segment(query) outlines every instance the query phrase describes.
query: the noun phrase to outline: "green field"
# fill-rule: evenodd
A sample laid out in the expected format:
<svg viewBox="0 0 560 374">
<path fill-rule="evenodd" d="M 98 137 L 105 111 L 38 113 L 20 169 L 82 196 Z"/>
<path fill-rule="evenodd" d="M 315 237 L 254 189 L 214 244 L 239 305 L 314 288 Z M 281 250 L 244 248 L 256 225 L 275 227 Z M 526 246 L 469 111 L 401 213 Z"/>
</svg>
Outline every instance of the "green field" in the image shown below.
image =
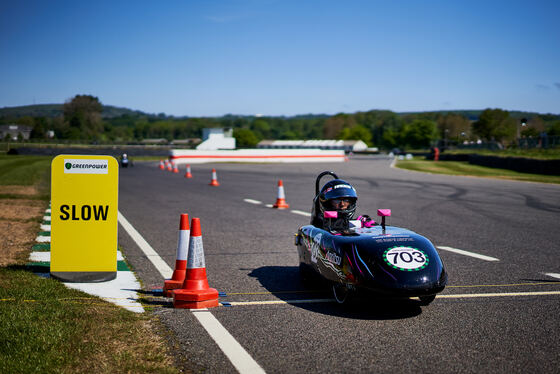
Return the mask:
<svg viewBox="0 0 560 374">
<path fill-rule="evenodd" d="M 51 157 L 19 156 L 0 155 L 0 192 L 9 187 L 10 193 L 0 193 L 0 203 L 3 207 L 0 224 L 4 231 L 0 237 L 0 248 L 6 248 L 0 255 L 0 263 L 9 264 L 0 267 L 0 373 L 177 373 L 163 340 L 154 333 L 157 322 L 150 313 L 134 313 L 77 290 L 69 289 L 57 280 L 41 277 L 34 273 L 38 268 L 26 264 L 33 242 L 18 245 L 15 252 L 7 250 L 16 248 L 9 240 L 13 234 L 9 227 L 31 227 L 30 237 L 34 238 L 40 230 L 41 217 L 33 216 L 9 219 L 8 209 L 19 201 L 24 205 L 31 200 L 33 206 L 48 207 L 49 193 L 49 180 Z M 17 193 L 29 186 L 36 187 L 31 191 L 44 191 L 41 193 Z M 39 271 L 48 273 L 48 267 Z"/>
<path fill-rule="evenodd" d="M 499 169 L 469 164 L 468 162 L 450 161 L 441 161 L 435 162 L 433 161 L 416 158 L 412 160 L 400 160 L 396 162 L 396 167 L 409 170 L 429 173 L 468 176 L 491 178 L 515 180 L 520 181 L 547 183 L 560 183 L 560 176 L 552 176 L 535 174 L 521 173 L 514 171 L 503 169 Z"/>
</svg>

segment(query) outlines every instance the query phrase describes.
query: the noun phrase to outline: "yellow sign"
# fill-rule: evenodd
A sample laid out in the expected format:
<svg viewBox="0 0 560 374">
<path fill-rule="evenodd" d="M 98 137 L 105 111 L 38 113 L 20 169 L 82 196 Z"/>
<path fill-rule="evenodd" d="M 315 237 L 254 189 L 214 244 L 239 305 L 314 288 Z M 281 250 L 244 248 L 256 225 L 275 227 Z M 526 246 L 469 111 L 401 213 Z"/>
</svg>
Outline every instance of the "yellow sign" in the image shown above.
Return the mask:
<svg viewBox="0 0 560 374">
<path fill-rule="evenodd" d="M 117 160 L 111 156 L 79 155 L 59 155 L 53 159 L 51 166 L 51 257 L 50 272 L 53 277 L 69 282 L 99 282 L 114 279 L 117 273 L 117 230 L 118 200 L 118 178 L 119 166 Z"/>
</svg>

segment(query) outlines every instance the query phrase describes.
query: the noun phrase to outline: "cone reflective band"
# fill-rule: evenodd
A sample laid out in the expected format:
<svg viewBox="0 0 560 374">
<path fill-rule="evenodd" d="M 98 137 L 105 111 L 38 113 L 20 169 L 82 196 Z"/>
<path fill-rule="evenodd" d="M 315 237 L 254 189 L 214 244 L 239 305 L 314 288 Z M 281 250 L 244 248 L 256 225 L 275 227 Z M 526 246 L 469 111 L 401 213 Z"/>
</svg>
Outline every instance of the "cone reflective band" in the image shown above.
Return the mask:
<svg viewBox="0 0 560 374">
<path fill-rule="evenodd" d="M 286 203 L 284 189 L 282 180 L 279 180 L 278 185 L 278 193 L 276 202 L 273 206 L 274 208 L 281 209 L 285 209 L 289 208 L 289 204 Z"/>
<path fill-rule="evenodd" d="M 174 162 L 173 164 L 173 173 L 179 173 L 178 167 L 177 166 Z"/>
<path fill-rule="evenodd" d="M 170 162 L 166 160 L 167 168 L 168 171 L 172 171 L 172 167 L 171 162 Z"/>
<path fill-rule="evenodd" d="M 172 290 L 177 289 L 182 287 L 185 278 L 187 265 L 187 257 L 189 246 L 190 237 L 189 220 L 188 214 L 181 214 L 176 257 L 175 268 L 171 279 L 165 280 L 163 290 L 164 296 L 168 297 L 172 297 Z"/>
<path fill-rule="evenodd" d="M 185 178 L 192 178 L 191 169 L 190 165 L 187 165 L 186 168 Z"/>
<path fill-rule="evenodd" d="M 164 160 L 160 160 L 159 167 L 162 171 L 165 167 L 163 161 Z"/>
<path fill-rule="evenodd" d="M 219 186 L 219 183 L 217 179 L 217 174 L 215 169 L 212 169 L 212 179 L 210 183 L 211 186 Z"/>
<path fill-rule="evenodd" d="M 182 288 L 173 291 L 173 307 L 180 308 L 198 309 L 218 306 L 218 290 L 210 288 L 207 279 L 205 264 L 202 238 L 199 218 L 192 218 L 191 231 L 187 261 L 187 267 L 185 279 Z"/>
</svg>

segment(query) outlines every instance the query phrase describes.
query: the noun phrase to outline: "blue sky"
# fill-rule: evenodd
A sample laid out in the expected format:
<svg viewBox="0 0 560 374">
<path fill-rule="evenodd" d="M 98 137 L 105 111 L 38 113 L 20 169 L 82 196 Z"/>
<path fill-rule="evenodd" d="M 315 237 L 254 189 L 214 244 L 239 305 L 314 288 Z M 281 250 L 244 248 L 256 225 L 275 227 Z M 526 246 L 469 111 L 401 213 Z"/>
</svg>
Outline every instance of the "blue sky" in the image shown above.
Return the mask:
<svg viewBox="0 0 560 374">
<path fill-rule="evenodd" d="M 418 111 L 497 108 L 560 114 L 560 1 L 458 1 L 453 0 L 369 1 L 212 0 L 168 1 L 22 1 L 0 2 L 0 107 L 65 102 L 77 94 L 90 94 L 98 97 L 103 104 L 178 116 L 217 116 L 229 114 L 293 115 L 311 113 L 348 113 L 378 109 L 398 111 Z"/>
</svg>

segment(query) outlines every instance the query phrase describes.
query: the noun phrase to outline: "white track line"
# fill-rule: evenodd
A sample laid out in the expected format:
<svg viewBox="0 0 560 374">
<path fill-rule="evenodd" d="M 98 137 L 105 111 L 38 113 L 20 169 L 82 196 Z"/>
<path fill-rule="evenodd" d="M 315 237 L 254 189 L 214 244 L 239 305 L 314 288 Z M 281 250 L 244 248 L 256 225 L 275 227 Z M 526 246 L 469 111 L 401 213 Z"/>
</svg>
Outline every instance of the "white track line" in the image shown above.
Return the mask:
<svg viewBox="0 0 560 374">
<path fill-rule="evenodd" d="M 213 315 L 206 309 L 200 309 L 192 311 L 194 315 L 239 372 L 243 374 L 248 373 L 266 373 L 258 364 Z M 118 220 L 124 228 L 164 278 L 165 279 L 171 278 L 173 271 L 157 253 L 126 219 L 119 211 L 118 213 Z"/>
<path fill-rule="evenodd" d="M 533 296 L 556 295 L 560 295 L 560 291 L 537 291 L 533 292 L 523 292 L 501 293 L 491 293 L 469 294 L 443 295 L 437 295 L 436 298 L 466 298 L 489 297 L 496 297 L 519 296 Z"/>
<path fill-rule="evenodd" d="M 200 309 L 198 310 L 192 310 L 193 314 L 214 340 L 229 359 L 239 373 L 266 373 L 263 369 L 247 352 L 211 313 L 206 309 Z"/>
<path fill-rule="evenodd" d="M 499 259 L 492 257 L 479 254 L 455 248 L 446 246 L 437 246 L 438 249 L 440 249 L 451 252 L 480 259 L 488 261 L 499 261 Z"/>
<path fill-rule="evenodd" d="M 158 254 L 149 244 L 138 232 L 119 211 L 118 214 L 118 220 L 122 226 L 144 253 L 146 256 L 165 279 L 168 279 L 172 277 L 173 271 L 169 266 Z"/>
<path fill-rule="evenodd" d="M 292 213 L 301 215 L 309 217 L 311 216 L 311 213 L 298 210 L 291 210 Z"/>
<path fill-rule="evenodd" d="M 250 199 L 246 198 L 248 199 L 244 199 L 245 202 L 257 205 L 262 204 L 262 202 L 257 200 Z"/>
<path fill-rule="evenodd" d="M 555 278 L 560 279 L 560 274 L 558 273 L 543 273 L 547 276 Z"/>
</svg>

